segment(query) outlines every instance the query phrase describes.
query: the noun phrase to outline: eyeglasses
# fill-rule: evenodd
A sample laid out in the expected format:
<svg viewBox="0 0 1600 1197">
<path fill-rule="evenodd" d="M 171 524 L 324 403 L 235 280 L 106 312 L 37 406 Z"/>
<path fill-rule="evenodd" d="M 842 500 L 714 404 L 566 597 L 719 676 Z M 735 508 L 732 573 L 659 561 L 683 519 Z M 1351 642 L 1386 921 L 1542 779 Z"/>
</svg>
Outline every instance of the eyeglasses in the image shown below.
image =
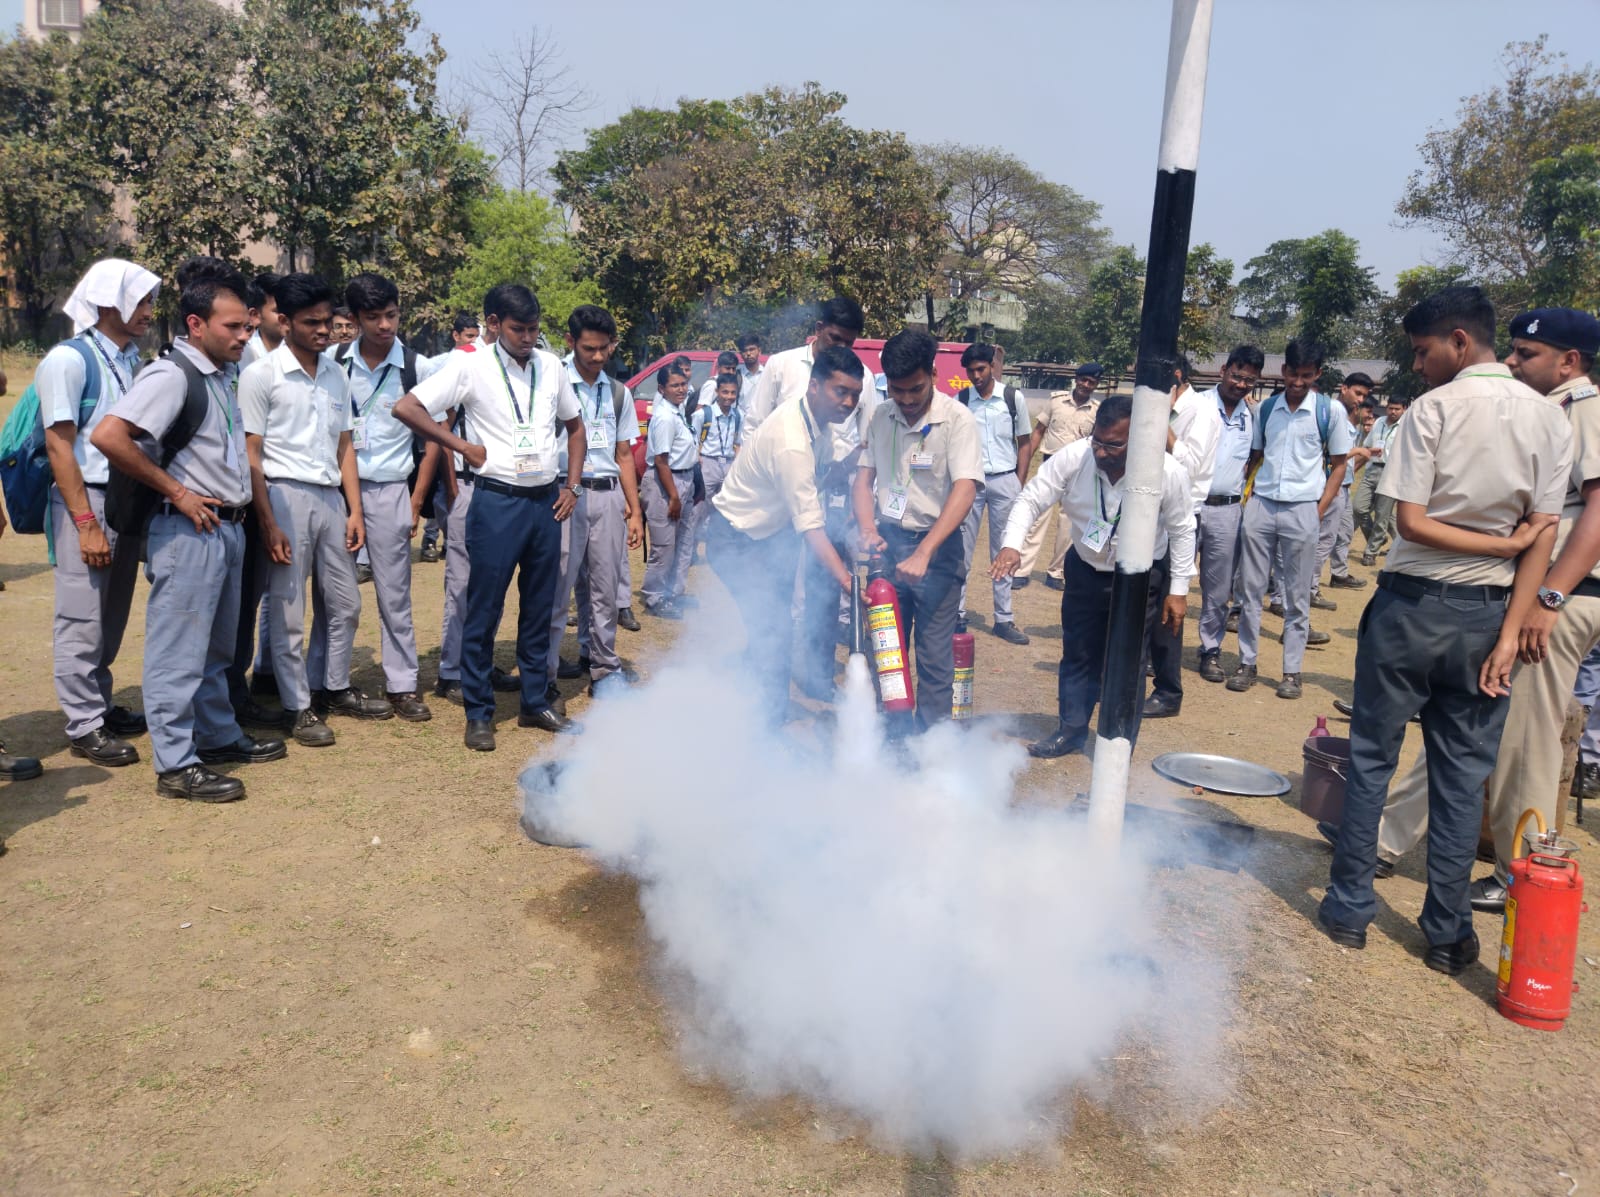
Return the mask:
<svg viewBox="0 0 1600 1197">
<path fill-rule="evenodd" d="M 1123 452 L 1127 447 L 1127 442 L 1109 442 L 1103 441 L 1096 437 L 1091 436 L 1091 447 L 1095 450 L 1111 453 Z"/>
</svg>

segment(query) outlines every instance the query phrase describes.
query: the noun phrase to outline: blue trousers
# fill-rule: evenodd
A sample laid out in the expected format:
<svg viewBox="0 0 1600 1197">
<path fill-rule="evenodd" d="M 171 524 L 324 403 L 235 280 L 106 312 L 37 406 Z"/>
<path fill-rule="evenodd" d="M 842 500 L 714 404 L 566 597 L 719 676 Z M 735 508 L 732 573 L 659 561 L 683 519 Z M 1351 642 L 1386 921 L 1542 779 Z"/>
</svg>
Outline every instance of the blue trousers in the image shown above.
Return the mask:
<svg viewBox="0 0 1600 1197">
<path fill-rule="evenodd" d="M 790 602 L 799 555 L 813 556 L 789 527 L 759 541 L 733 528 L 727 519 L 713 506 L 707 521 L 707 560 L 737 604 L 745 629 L 747 647 L 745 657 L 749 683 L 759 693 L 764 718 L 771 727 L 783 724 L 788 707 L 793 623 L 790 617 Z"/>
<path fill-rule="evenodd" d="M 1345 803 L 1322 909 L 1325 918 L 1347 927 L 1364 928 L 1376 917 L 1374 882 L 1379 824 L 1409 718 L 1419 712 L 1428 762 L 1428 890 L 1418 924 L 1431 945 L 1461 943 L 1472 931 L 1469 884 L 1481 826 L 1485 784 L 1495 764 L 1510 699 L 1485 697 L 1478 689 L 1478 671 L 1497 639 L 1507 606 L 1503 599 L 1406 594 L 1379 588 L 1360 619 L 1356 658 L 1350 768 Z"/>
<path fill-rule="evenodd" d="M 511 496 L 489 489 L 480 483 L 476 488 L 466 518 L 466 546 L 470 564 L 461 656 L 461 682 L 466 718 L 476 721 L 491 720 L 496 706 L 490 679 L 495 637 L 502 616 L 506 592 L 515 574 L 519 595 L 516 659 L 521 679 L 521 710 L 530 714 L 547 709 L 550 615 L 560 574 L 560 527 L 553 513 L 558 490 L 554 485 L 539 489 L 538 497 Z"/>
<path fill-rule="evenodd" d="M 234 659 L 238 630 L 245 534 L 241 525 L 225 524 L 211 533 L 199 533 L 187 517 L 157 512 L 148 527 L 146 576 L 152 587 L 147 604 L 143 678 L 143 695 L 156 772 L 165 773 L 197 763 L 197 750 L 235 743 L 242 736 L 230 703 L 227 672 Z"/>
</svg>

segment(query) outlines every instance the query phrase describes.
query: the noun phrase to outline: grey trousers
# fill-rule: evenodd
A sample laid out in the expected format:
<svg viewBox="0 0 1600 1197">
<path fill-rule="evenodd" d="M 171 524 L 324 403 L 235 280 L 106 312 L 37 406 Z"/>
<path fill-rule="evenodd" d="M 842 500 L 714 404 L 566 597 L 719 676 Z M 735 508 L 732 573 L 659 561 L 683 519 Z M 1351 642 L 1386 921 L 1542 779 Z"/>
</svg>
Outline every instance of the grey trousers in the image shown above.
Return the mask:
<svg viewBox="0 0 1600 1197">
<path fill-rule="evenodd" d="M 470 566 L 466 545 L 466 521 L 475 485 L 470 478 L 458 476 L 456 500 L 449 505 L 445 525 L 446 546 L 445 550 L 444 593 L 440 656 L 438 675 L 441 680 L 459 680 L 461 650 Z"/>
<path fill-rule="evenodd" d="M 1382 479 L 1384 467 L 1369 463 L 1364 469 L 1362 477 L 1353 488 L 1352 506 L 1356 523 L 1362 531 L 1365 543 L 1364 554 L 1373 556 L 1383 551 L 1395 534 L 1395 515 L 1394 500 L 1378 494 L 1378 487 Z"/>
<path fill-rule="evenodd" d="M 1199 647 L 1201 655 L 1218 652 L 1225 633 L 1227 611 L 1234 586 L 1238 562 L 1243 505 L 1235 503 L 1222 506 L 1203 506 L 1199 512 L 1198 539 L 1200 554 L 1201 609 L 1199 619 Z"/>
<path fill-rule="evenodd" d="M 1332 561 L 1332 576 L 1347 576 L 1349 571 L 1349 551 L 1354 531 L 1350 488 L 1342 487 L 1319 524 L 1316 562 L 1313 575 L 1313 593 L 1320 591 L 1323 567 Z"/>
<path fill-rule="evenodd" d="M 274 480 L 268 489 L 275 521 L 291 543 L 291 563 L 270 565 L 268 591 L 274 672 L 283 708 L 296 711 L 308 708 L 312 689 L 343 689 L 349 686 L 350 663 L 361 603 L 353 557 L 345 545 L 346 508 L 338 487 Z M 313 580 L 315 619 L 326 632 L 306 643 L 306 581 Z"/>
<path fill-rule="evenodd" d="M 986 476 L 984 485 L 978 488 L 971 508 L 960 529 L 964 567 L 958 605 L 958 618 L 964 619 L 966 612 L 966 581 L 971 571 L 979 529 L 987 512 L 990 561 L 998 555 L 1011 509 L 1021 489 L 1015 471 Z M 1012 579 L 1008 577 L 992 581 L 994 623 L 1013 622 Z"/>
<path fill-rule="evenodd" d="M 1238 633 L 1241 663 L 1246 666 L 1257 665 L 1262 599 L 1273 574 L 1282 590 L 1285 613 L 1283 637 L 1283 673 L 1300 673 L 1309 629 L 1309 603 L 1316 559 L 1319 524 L 1316 501 L 1285 503 L 1256 496 L 1246 503 L 1241 527 L 1239 577 L 1242 603 Z"/>
<path fill-rule="evenodd" d="M 674 482 L 681 502 L 680 518 L 676 521 L 669 519 L 667 498 L 653 467 L 641 488 L 641 499 L 648 524 L 650 542 L 646 573 L 641 592 L 646 604 L 650 606 L 682 594 L 685 588 L 694 546 L 695 506 L 693 501 L 693 470 L 673 471 Z"/>
<path fill-rule="evenodd" d="M 704 501 L 696 506 L 696 520 L 695 539 L 696 547 L 705 542 L 710 522 L 709 518 L 712 510 L 712 500 L 720 491 L 733 460 L 711 457 L 701 457 L 702 474 L 706 492 Z"/>
<path fill-rule="evenodd" d="M 588 607 L 586 623 L 591 680 L 596 681 L 622 668 L 615 648 L 618 610 L 615 604 L 617 570 L 626 556 L 626 527 L 624 517 L 624 495 L 619 486 L 606 491 L 583 491 L 570 517 L 561 523 L 561 570 L 553 605 L 548 656 L 549 678 L 555 679 L 568 610 L 578 575 L 586 570 L 590 584 L 586 586 Z"/>
<path fill-rule="evenodd" d="M 92 568 L 83 562 L 75 526 L 58 490 L 52 485 L 49 494 L 49 517 L 52 523 L 57 562 L 54 571 L 53 667 L 55 690 L 67 721 L 66 732 L 69 738 L 79 738 L 102 726 L 114 694 L 111 667 L 119 651 L 128 620 L 141 551 L 140 537 L 120 537 L 104 523 L 104 491 L 88 487 L 86 495 L 112 549 L 109 566 Z"/>
<path fill-rule="evenodd" d="M 215 532 L 199 533 L 187 517 L 157 513 L 149 524 L 146 575 L 152 587 L 147 604 L 143 683 L 144 699 L 155 769 L 163 774 L 198 762 L 197 751 L 236 743 L 242 736 L 229 698 L 227 671 L 235 655 L 245 542 L 243 527 L 224 523 Z"/>
<path fill-rule="evenodd" d="M 418 684 L 418 659 L 411 598 L 412 567 L 410 547 L 411 502 L 409 485 L 403 480 L 384 482 L 360 482 L 367 547 L 373 575 L 373 589 L 380 620 L 380 642 L 386 689 L 390 693 L 414 692 Z"/>
</svg>

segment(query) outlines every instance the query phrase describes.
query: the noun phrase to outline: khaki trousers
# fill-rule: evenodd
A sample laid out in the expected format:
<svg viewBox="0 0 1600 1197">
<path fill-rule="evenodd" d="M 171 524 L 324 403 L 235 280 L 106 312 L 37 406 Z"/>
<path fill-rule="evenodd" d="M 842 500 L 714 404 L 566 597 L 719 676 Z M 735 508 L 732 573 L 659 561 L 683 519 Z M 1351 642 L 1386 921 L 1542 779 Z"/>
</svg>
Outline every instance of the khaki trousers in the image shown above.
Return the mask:
<svg viewBox="0 0 1600 1197">
<path fill-rule="evenodd" d="M 1496 765 L 1489 781 L 1489 814 L 1495 842 L 1497 875 L 1504 879 L 1517 847 L 1512 839 L 1516 823 L 1526 809 L 1538 809 L 1549 827 L 1555 827 L 1557 806 L 1566 797 L 1561 782 L 1563 748 L 1561 738 L 1569 700 L 1583 659 L 1600 641 L 1600 598 L 1572 596 L 1551 632 L 1548 656 L 1537 665 L 1519 665 L 1513 670 L 1510 701 Z M 1419 842 L 1426 832 L 1428 804 L 1425 753 L 1420 752 L 1411 770 L 1390 789 L 1379 833 L 1379 854 L 1394 860 Z"/>
</svg>

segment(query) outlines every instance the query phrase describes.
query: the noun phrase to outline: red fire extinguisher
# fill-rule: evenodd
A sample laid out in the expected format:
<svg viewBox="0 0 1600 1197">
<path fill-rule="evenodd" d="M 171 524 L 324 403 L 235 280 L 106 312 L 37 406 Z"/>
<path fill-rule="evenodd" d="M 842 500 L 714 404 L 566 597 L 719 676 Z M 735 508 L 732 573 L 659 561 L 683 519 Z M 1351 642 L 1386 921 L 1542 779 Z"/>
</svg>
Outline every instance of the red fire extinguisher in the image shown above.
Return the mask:
<svg viewBox="0 0 1600 1197">
<path fill-rule="evenodd" d="M 1576 956 L 1579 914 L 1588 910 L 1583 900 L 1583 881 L 1572 855 L 1577 845 L 1547 832 L 1542 814 L 1531 808 L 1519 819 L 1513 838 L 1518 855 L 1511 863 L 1497 981 L 1498 1007 L 1504 1017 L 1527 1027 L 1550 1031 L 1560 1030 L 1570 1012 Z M 1540 828 L 1531 852 L 1524 856 L 1523 830 L 1531 816 Z"/>
<path fill-rule="evenodd" d="M 903 623 L 896 587 L 889 581 L 882 557 L 874 557 L 869 569 L 869 582 L 866 592 L 868 636 L 883 710 L 894 713 L 909 712 L 915 710 L 915 699 L 907 657 Z"/>
<path fill-rule="evenodd" d="M 952 638 L 952 648 L 954 671 L 952 698 L 952 720 L 964 720 L 973 718 L 975 659 L 975 641 L 971 632 L 956 632 Z"/>
</svg>

